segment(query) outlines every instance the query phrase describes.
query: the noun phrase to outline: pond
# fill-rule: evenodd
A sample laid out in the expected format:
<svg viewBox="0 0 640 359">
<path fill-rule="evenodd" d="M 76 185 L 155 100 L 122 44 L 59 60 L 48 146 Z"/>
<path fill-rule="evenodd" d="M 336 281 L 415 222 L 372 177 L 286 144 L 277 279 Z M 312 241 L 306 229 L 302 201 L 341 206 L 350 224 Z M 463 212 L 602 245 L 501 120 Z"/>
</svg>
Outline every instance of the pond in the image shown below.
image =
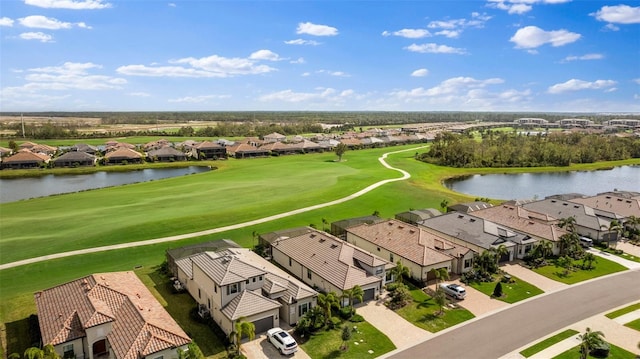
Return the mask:
<svg viewBox="0 0 640 359">
<path fill-rule="evenodd" d="M 478 175 L 456 178 L 445 181 L 444 185 L 449 189 L 474 196 L 486 198 L 509 200 L 520 199 L 541 199 L 551 195 L 570 193 L 578 193 L 586 195 L 595 195 L 599 193 L 616 190 L 640 192 L 640 166 L 622 166 L 611 169 L 592 171 L 551 172 L 541 173 L 499 174 Z"/>
<path fill-rule="evenodd" d="M 98 172 L 90 174 L 74 175 L 47 175 L 39 177 L 0 179 L 0 203 L 6 203 L 26 199 L 87 190 L 143 182 L 210 171 L 210 168 L 202 166 L 191 166 L 183 168 L 151 169 L 147 169 L 124 172 Z"/>
</svg>

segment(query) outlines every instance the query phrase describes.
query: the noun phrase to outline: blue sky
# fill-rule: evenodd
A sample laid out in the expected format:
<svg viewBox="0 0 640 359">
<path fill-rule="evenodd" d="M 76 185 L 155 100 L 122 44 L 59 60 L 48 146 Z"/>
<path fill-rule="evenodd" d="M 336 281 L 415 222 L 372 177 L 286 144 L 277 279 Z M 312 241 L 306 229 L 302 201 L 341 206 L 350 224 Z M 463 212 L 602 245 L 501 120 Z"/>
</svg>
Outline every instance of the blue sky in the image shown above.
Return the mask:
<svg viewBox="0 0 640 359">
<path fill-rule="evenodd" d="M 9 0 L 0 2 L 0 111 L 261 111 L 284 110 L 341 111 L 520 111 L 553 112 L 640 112 L 640 2 L 636 0 L 615 1 L 567 0 L 379 1 L 203 1 Z"/>
</svg>

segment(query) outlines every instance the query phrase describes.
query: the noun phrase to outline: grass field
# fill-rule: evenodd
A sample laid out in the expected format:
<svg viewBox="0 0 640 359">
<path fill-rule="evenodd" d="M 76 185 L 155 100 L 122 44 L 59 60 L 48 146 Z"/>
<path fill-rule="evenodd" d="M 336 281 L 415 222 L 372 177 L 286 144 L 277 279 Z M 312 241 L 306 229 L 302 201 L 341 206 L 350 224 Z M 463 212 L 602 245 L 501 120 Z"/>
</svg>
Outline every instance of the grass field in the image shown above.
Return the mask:
<svg viewBox="0 0 640 359">
<path fill-rule="evenodd" d="M 442 200 L 454 203 L 474 199 L 451 191 L 441 185 L 443 178 L 474 173 L 531 172 L 555 169 L 454 169 L 435 166 L 415 161 L 414 154 L 421 151 L 415 145 L 371 150 L 347 151 L 342 162 L 335 162 L 336 157 L 333 153 L 313 154 L 260 159 L 215 161 L 218 170 L 200 174 L 131 185 L 1 204 L 2 227 L 0 239 L 0 264 L 65 251 L 157 238 L 231 225 L 337 199 L 356 192 L 380 180 L 400 177 L 400 173 L 382 167 L 377 159 L 382 153 L 404 149 L 412 150 L 388 156 L 387 163 L 412 173 L 412 178 L 406 181 L 390 183 L 348 202 L 241 229 L 173 242 L 76 256 L 0 270 L 0 321 L 4 324 L 22 320 L 35 312 L 33 292 L 92 273 L 153 267 L 162 262 L 167 249 L 214 239 L 231 239 L 248 248 L 253 244 L 253 232 L 261 233 L 298 226 L 313 224 L 322 229 L 322 218 L 330 222 L 346 218 L 368 215 L 377 210 L 383 218 L 413 208 L 439 208 Z M 629 164 L 625 161 L 569 168 L 586 170 L 604 166 Z"/>
<path fill-rule="evenodd" d="M 503 296 L 496 299 L 509 303 L 514 303 L 543 293 L 543 291 L 535 286 L 516 277 L 512 276 L 513 282 L 511 283 L 502 283 Z M 492 282 L 475 282 L 469 283 L 472 287 L 491 297 L 493 294 L 496 283 L 501 280 L 501 276 L 495 276 L 494 281 Z"/>
<path fill-rule="evenodd" d="M 540 352 L 545 349 L 550 347 L 553 345 L 558 343 L 579 333 L 580 332 L 570 329 L 569 329 L 539 342 L 524 350 L 520 351 L 520 354 L 527 358 L 535 354 Z"/>
<path fill-rule="evenodd" d="M 626 270 L 627 268 L 615 262 L 605 259 L 601 257 L 597 257 L 597 262 L 593 263 L 595 268 L 588 270 L 581 269 L 582 261 L 578 260 L 574 261 L 575 271 L 570 271 L 568 275 L 563 275 L 563 269 L 550 265 L 533 269 L 534 271 L 551 279 L 568 284 L 572 284 L 610 274 L 617 272 Z"/>
<path fill-rule="evenodd" d="M 610 319 L 613 319 L 619 317 L 623 315 L 640 309 L 640 303 L 635 303 L 635 304 L 628 306 L 612 312 L 606 314 L 605 316 Z"/>
<path fill-rule="evenodd" d="M 612 344 L 610 344 L 610 351 L 609 355 L 606 359 L 635 359 L 636 355 Z M 559 355 L 554 357 L 553 359 L 580 359 L 581 357 L 579 346 L 577 346 Z M 598 359 L 590 355 L 587 356 L 588 359 Z"/>
</svg>

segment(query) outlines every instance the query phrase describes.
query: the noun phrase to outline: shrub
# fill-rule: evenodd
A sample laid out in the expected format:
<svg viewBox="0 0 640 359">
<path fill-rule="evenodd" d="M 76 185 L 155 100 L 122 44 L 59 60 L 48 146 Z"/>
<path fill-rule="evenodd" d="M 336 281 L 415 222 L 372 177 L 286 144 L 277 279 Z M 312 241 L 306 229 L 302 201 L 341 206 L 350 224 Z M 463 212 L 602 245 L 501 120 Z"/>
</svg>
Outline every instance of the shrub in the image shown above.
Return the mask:
<svg viewBox="0 0 640 359">
<path fill-rule="evenodd" d="M 387 284 L 386 287 L 387 291 L 388 291 L 391 293 L 393 293 L 398 287 L 403 286 L 404 286 L 404 284 L 399 282 L 392 282 L 394 283 Z"/>
<path fill-rule="evenodd" d="M 327 326 L 328 326 L 328 329 L 333 329 L 337 327 L 339 327 L 342 322 L 342 320 L 341 319 L 336 317 L 332 317 Z"/>
<path fill-rule="evenodd" d="M 607 358 L 609 354 L 610 350 L 610 346 L 606 341 L 602 340 L 601 342 L 594 345 L 590 353 L 593 356 L 599 358 Z"/>
<path fill-rule="evenodd" d="M 493 296 L 496 297 L 501 297 L 503 294 L 502 286 L 501 282 L 497 282 L 493 292 Z"/>
<path fill-rule="evenodd" d="M 350 319 L 350 321 L 356 323 L 365 321 L 364 320 L 364 318 L 362 316 L 358 314 L 354 314 Z"/>
<path fill-rule="evenodd" d="M 340 308 L 339 314 L 341 318 L 347 320 L 351 318 L 353 316 L 354 312 L 351 307 L 342 307 L 344 308 Z"/>
</svg>

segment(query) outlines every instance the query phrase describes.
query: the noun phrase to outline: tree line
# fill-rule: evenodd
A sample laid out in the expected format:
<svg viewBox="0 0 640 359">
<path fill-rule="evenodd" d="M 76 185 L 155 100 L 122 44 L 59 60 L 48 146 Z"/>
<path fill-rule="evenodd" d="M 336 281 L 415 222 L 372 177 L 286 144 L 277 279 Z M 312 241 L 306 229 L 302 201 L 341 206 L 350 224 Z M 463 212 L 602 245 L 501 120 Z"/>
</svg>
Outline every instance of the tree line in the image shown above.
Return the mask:
<svg viewBox="0 0 640 359">
<path fill-rule="evenodd" d="M 573 163 L 591 163 L 599 161 L 610 161 L 634 158 L 640 158 L 640 138 L 580 133 L 555 133 L 531 135 L 487 130 L 483 132 L 480 140 L 469 134 L 458 134 L 447 132 L 439 133 L 434 140 L 429 151 L 418 155 L 418 159 L 425 162 L 452 167 L 529 167 L 552 166 L 568 166 Z"/>
</svg>

